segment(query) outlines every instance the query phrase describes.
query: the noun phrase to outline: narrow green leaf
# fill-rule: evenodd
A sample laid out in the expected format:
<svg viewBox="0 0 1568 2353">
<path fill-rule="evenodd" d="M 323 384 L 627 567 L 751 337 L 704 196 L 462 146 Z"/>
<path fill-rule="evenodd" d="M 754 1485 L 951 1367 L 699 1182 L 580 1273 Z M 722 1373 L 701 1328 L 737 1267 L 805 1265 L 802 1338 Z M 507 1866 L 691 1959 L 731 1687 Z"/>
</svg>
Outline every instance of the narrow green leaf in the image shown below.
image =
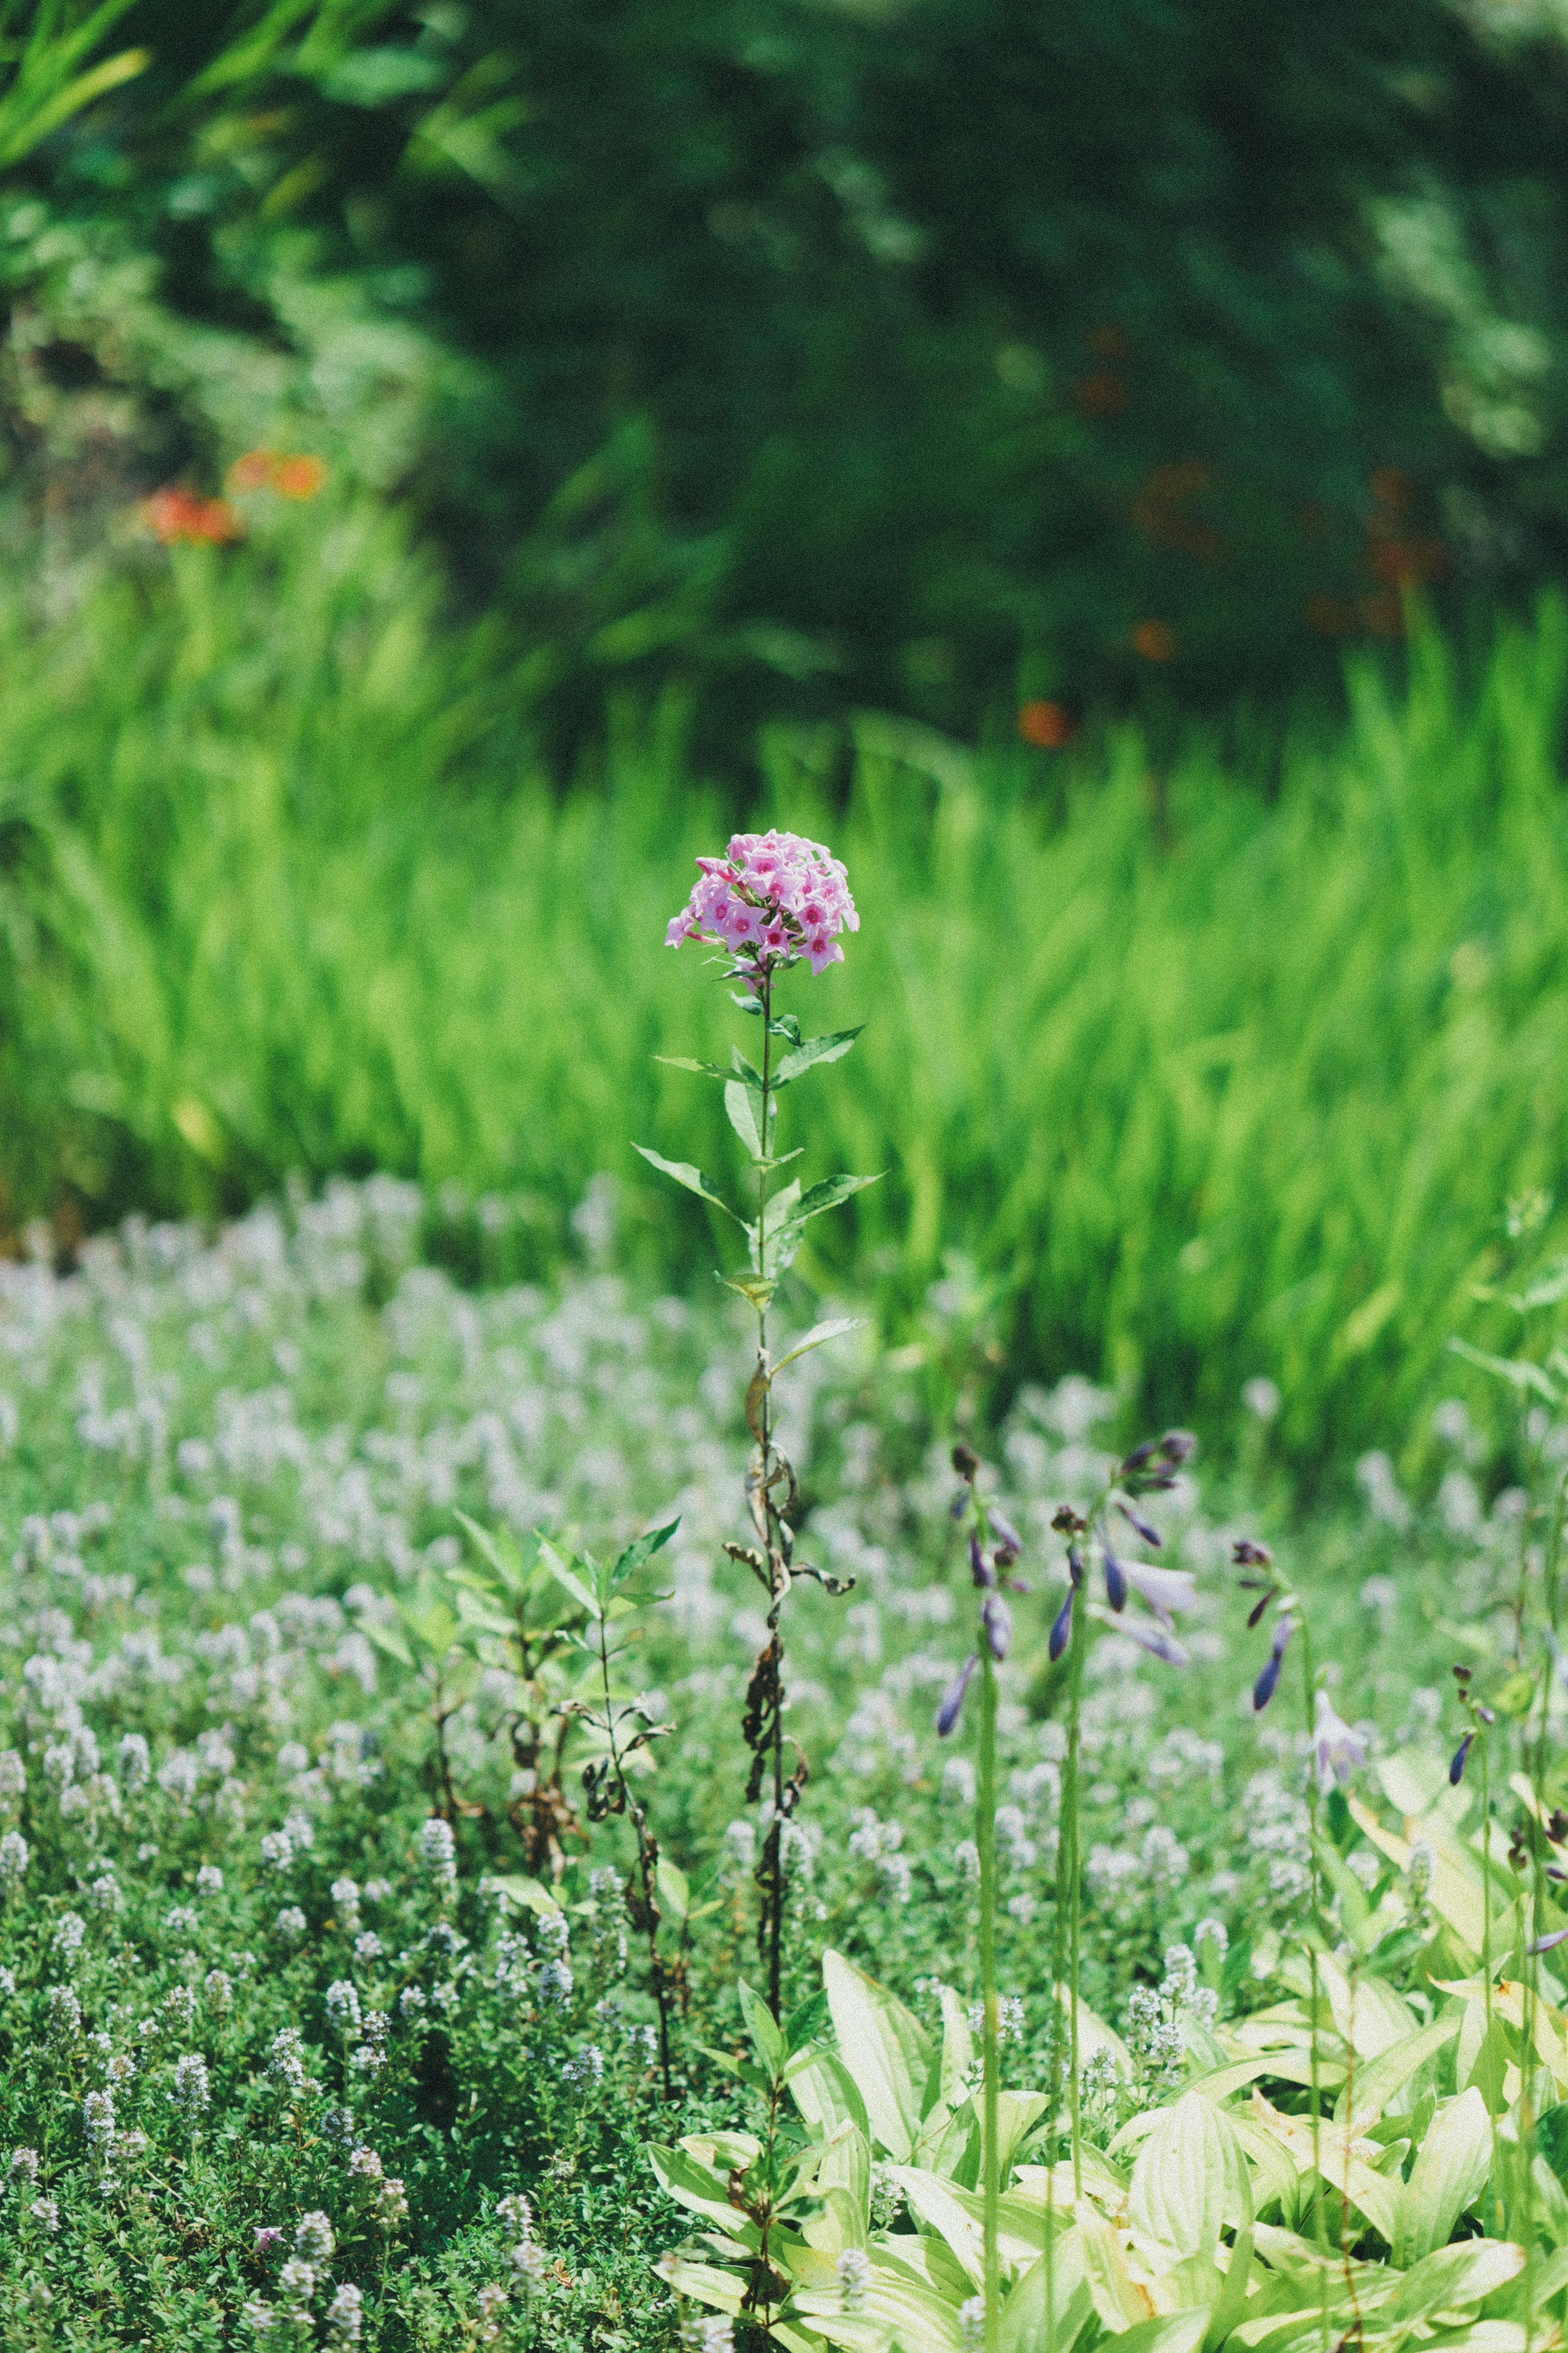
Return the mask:
<svg viewBox="0 0 1568 2353">
<path fill-rule="evenodd" d="M 812 1327 L 773 1367 L 774 1375 L 808 1351 L 861 1326 L 866 1319 L 856 1317 L 841 1317 L 824 1321 Z"/>
<path fill-rule="evenodd" d="M 760 2059 L 772 2076 L 777 2074 L 788 2055 L 783 2032 L 760 1998 L 743 1978 L 737 1981 L 737 1989 L 742 2015 Z"/>
<path fill-rule="evenodd" d="M 889 1991 L 830 1947 L 823 1956 L 823 1976 L 841 2055 L 855 2081 L 876 2136 L 899 2164 L 908 2163 L 919 2131 L 924 2086 L 931 2064 L 929 2041 L 921 2025 Z"/>
<path fill-rule="evenodd" d="M 647 1147 L 636 1144 L 633 1148 L 651 1165 L 689 1190 L 708 1201 L 738 1224 L 744 1222 L 710 1184 L 702 1172 L 692 1165 L 671 1162 Z"/>
<path fill-rule="evenodd" d="M 1553 1408 L 1560 1402 L 1560 1392 L 1541 1367 L 1526 1360 L 1507 1359 L 1478 1349 L 1456 1336 L 1448 1341 L 1449 1350 L 1473 1365 L 1507 1382 L 1517 1390 L 1531 1389 Z"/>
<path fill-rule="evenodd" d="M 720 1065 L 687 1057 L 657 1055 L 652 1058 L 661 1064 L 689 1072 L 710 1076 L 727 1081 L 732 1074 Z"/>
<path fill-rule="evenodd" d="M 689 1915 L 690 1891 L 687 1874 L 670 1858 L 660 1855 L 656 1869 L 657 1887 L 662 1907 L 674 1920 L 682 1921 Z"/>
<path fill-rule="evenodd" d="M 539 1880 L 525 1874 L 487 1874 L 488 1883 L 504 1893 L 509 1898 L 542 1917 L 560 1913 L 563 1908 L 553 1894 Z"/>
<path fill-rule="evenodd" d="M 1414 2264 L 1401 2282 L 1390 2317 L 1396 2323 L 1418 2321 L 1433 2314 L 1478 2304 L 1516 2277 L 1525 2265 L 1525 2248 L 1507 2242 L 1481 2239 L 1439 2248 Z"/>
<path fill-rule="evenodd" d="M 1492 2125 L 1481 2093 L 1472 2085 L 1458 2097 L 1442 2105 L 1427 2131 L 1402 2195 L 1395 2260 L 1410 2265 L 1447 2242 L 1461 2212 L 1481 2192 L 1490 2168 Z"/>
<path fill-rule="evenodd" d="M 840 1060 L 849 1052 L 865 1025 L 844 1031 L 807 1039 L 782 1060 L 773 1077 L 774 1085 L 787 1085 L 813 1067 Z"/>
<path fill-rule="evenodd" d="M 801 1198 L 795 1221 L 802 1222 L 838 1205 L 857 1192 L 880 1181 L 884 1171 L 869 1176 L 839 1176 L 826 1179 L 814 1186 Z"/>
<path fill-rule="evenodd" d="M 408 1643 L 400 1630 L 363 1617 L 361 1620 L 361 1629 L 375 1645 L 406 1667 L 412 1668 L 414 1662 Z"/>
</svg>

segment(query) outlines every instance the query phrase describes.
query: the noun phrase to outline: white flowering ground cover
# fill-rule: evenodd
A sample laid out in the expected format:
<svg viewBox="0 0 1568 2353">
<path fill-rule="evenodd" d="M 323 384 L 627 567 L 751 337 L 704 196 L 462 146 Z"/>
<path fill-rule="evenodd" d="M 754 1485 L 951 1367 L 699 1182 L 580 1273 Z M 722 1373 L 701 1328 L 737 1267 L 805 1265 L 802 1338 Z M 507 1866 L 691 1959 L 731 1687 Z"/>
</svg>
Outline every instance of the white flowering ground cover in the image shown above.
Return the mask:
<svg viewBox="0 0 1568 2353">
<path fill-rule="evenodd" d="M 647 2347 L 744 2343 L 748 2327 L 688 2301 L 668 2255 L 691 2223 L 654 2179 L 647 2145 L 744 2125 L 749 2096 L 720 2063 L 742 2033 L 734 1982 L 755 1968 L 753 1867 L 763 1821 L 743 1800 L 742 1692 L 764 1630 L 752 1581 L 721 1549 L 741 1535 L 748 1331 L 725 1308 L 637 1296 L 616 1272 L 605 1195 L 578 1223 L 585 1263 L 551 1284 L 470 1291 L 417 1256 L 426 1205 L 408 1188 L 377 1179 L 225 1228 L 137 1227 L 86 1245 L 74 1270 L 0 1268 L 0 2346 Z M 1365 1822 L 1418 1810 L 1458 1729 L 1447 1665 L 1503 1655 L 1517 1564 L 1518 1498 L 1479 1493 L 1462 1409 L 1438 1417 L 1450 1469 L 1435 1501 L 1418 1511 L 1381 1456 L 1361 1464 L 1363 1508 L 1295 1529 L 1268 1525 L 1269 1389 L 1257 1384 L 1250 1458 L 1217 1501 L 1186 1472 L 1164 1503 L 1168 1559 L 1195 1574 L 1177 1669 L 1104 1625 L 1089 1652 L 1083 1716 L 1084 2003 L 1120 2036 L 1084 2052 L 1084 2132 L 1103 2147 L 1171 2097 L 1213 2035 L 1300 1995 L 1289 1949 L 1310 1893 L 1300 1708 L 1254 1715 L 1248 1694 L 1266 1651 L 1228 1566 L 1237 1535 L 1268 1536 L 1307 1601 L 1339 1715 L 1358 1727 L 1371 1762 L 1328 1803 L 1323 1852 L 1330 1933 L 1389 1972 L 1462 1933 L 1426 1900 L 1431 1861 L 1378 1844 Z M 787 1848 L 789 1998 L 813 1994 L 828 1948 L 879 1978 L 931 2028 L 976 1988 L 973 1763 L 932 1722 L 964 1649 L 969 1577 L 953 1532 L 948 1431 L 927 1421 L 931 1366 L 963 1347 L 966 1306 L 956 1292 L 932 1297 L 925 1343 L 880 1364 L 867 1335 L 795 1366 L 783 1436 L 806 1491 L 802 1548 L 856 1589 L 843 1601 L 812 1591 L 792 1618 L 790 1729 L 811 1769 Z M 559 1874 L 529 1851 L 516 1677 L 482 1656 L 443 1729 L 451 1800 L 437 1772 L 429 1694 L 384 1647 L 395 1600 L 443 1590 L 474 1556 L 458 1515 L 602 1553 L 678 1518 L 638 1658 L 649 1713 L 670 1724 L 646 1799 L 666 1859 L 665 1931 L 680 1961 L 672 2105 L 663 2101 L 626 1822 L 565 1819 Z M 1115 1398 L 1076 1380 L 1020 1393 L 995 1432 L 972 1430 L 1033 1580 L 1003 1675 L 1000 1950 L 1009 2081 L 1043 2082 L 1052 2023 L 1053 1902 L 1064 1734 L 1046 1634 L 1064 1589 L 1053 1514 L 1097 1485 Z M 560 1718 L 567 1801 L 578 1786 L 573 1719 Z"/>
</svg>

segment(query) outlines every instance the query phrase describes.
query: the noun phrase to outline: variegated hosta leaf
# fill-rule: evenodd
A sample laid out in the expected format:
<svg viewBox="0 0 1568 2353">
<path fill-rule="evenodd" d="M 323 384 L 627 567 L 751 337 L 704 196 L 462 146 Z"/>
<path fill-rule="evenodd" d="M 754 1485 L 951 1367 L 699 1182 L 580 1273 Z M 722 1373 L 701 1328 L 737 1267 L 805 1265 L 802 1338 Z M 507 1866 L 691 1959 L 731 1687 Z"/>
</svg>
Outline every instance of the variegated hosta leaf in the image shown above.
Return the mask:
<svg viewBox="0 0 1568 2353">
<path fill-rule="evenodd" d="M 1128 2210 L 1134 2242 L 1145 2259 L 1163 2271 L 1189 2256 L 1214 2262 L 1228 2211 L 1235 2212 L 1238 2195 L 1247 2197 L 1250 2221 L 1250 2191 L 1240 2150 L 1226 2116 L 1198 2092 L 1188 2092 L 1173 2107 L 1158 2113 L 1133 2167 Z"/>
<path fill-rule="evenodd" d="M 873 2134 L 898 2164 L 909 2162 L 924 2110 L 931 2053 L 924 2028 L 891 1993 L 831 1948 L 823 1955 L 823 1975 L 839 2051 L 862 2098 Z"/>
<path fill-rule="evenodd" d="M 1405 2265 L 1446 2244 L 1461 2212 L 1479 2195 L 1492 2166 L 1493 2126 L 1480 2093 L 1473 2085 L 1457 2098 L 1440 2105 L 1422 2141 L 1408 2182 L 1404 2186 L 1397 2232 L 1383 2231 L 1394 2246 L 1395 2262 Z"/>
</svg>

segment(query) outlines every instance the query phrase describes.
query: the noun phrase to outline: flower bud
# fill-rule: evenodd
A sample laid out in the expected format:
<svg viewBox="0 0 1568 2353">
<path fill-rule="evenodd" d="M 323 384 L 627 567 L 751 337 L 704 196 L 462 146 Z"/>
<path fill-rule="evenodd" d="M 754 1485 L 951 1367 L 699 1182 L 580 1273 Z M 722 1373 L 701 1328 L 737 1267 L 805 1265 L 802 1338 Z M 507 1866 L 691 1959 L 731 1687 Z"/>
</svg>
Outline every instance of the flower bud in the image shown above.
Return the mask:
<svg viewBox="0 0 1568 2353">
<path fill-rule="evenodd" d="M 1071 1631 L 1075 1587 L 1071 1588 L 1052 1627 L 1048 1640 L 1048 1656 L 1052 1663 L 1059 1661 L 1068 1645 Z"/>
<path fill-rule="evenodd" d="M 1151 1438 L 1142 1442 L 1124 1458 L 1120 1467 L 1123 1472 L 1130 1473 L 1137 1471 L 1155 1453 L 1159 1441 Z"/>
<path fill-rule="evenodd" d="M 995 1581 L 994 1573 L 984 1561 L 977 1533 L 971 1532 L 968 1542 L 969 1559 L 973 1585 L 978 1588 L 988 1588 L 994 1586 Z"/>
<path fill-rule="evenodd" d="M 1234 1564 L 1244 1567 L 1252 1566 L 1269 1567 L 1272 1562 L 1272 1555 L 1268 1547 L 1242 1537 L 1234 1543 L 1232 1557 Z"/>
<path fill-rule="evenodd" d="M 961 1441 L 952 1447 L 951 1458 L 952 1468 L 966 1482 L 972 1482 L 979 1468 L 978 1457 L 967 1444 Z"/>
<path fill-rule="evenodd" d="M 1103 1565 L 1107 1600 L 1111 1609 L 1118 1614 L 1123 1610 L 1128 1596 L 1127 1578 L 1121 1565 L 1106 1542 L 1103 1550 Z"/>
<path fill-rule="evenodd" d="M 1458 1786 L 1463 1777 L 1470 1747 L 1476 1736 L 1474 1729 L 1466 1731 L 1451 1761 L 1448 1773 L 1448 1778 L 1451 1786 Z"/>
<path fill-rule="evenodd" d="M 1193 1433 L 1180 1429 L 1166 1432 L 1160 1443 L 1159 1451 L 1165 1461 L 1173 1465 L 1178 1465 L 1186 1461 L 1195 1451 L 1196 1440 Z"/>
<path fill-rule="evenodd" d="M 1005 1660 L 1010 1645 L 1012 1630 L 1010 1613 L 998 1594 L 992 1593 L 987 1595 L 982 1612 L 983 1626 L 987 1644 L 993 1657 L 998 1663 Z"/>
<path fill-rule="evenodd" d="M 1269 1658 L 1258 1678 L 1253 1690 L 1253 1705 L 1255 1712 L 1260 1712 L 1268 1706 L 1278 1686 L 1284 1652 L 1293 1628 L 1293 1620 L 1287 1617 L 1277 1620 L 1272 1641 Z"/>
<path fill-rule="evenodd" d="M 1116 1507 L 1142 1540 L 1152 1547 L 1160 1548 L 1163 1543 L 1162 1535 L 1152 1525 L 1125 1502 L 1118 1498 Z"/>
<path fill-rule="evenodd" d="M 937 1712 L 936 1729 L 939 1736 L 945 1737 L 952 1732 L 958 1720 L 969 1682 L 978 1662 L 976 1656 L 972 1654 L 966 1661 L 944 1694 Z"/>
<path fill-rule="evenodd" d="M 1022 1539 L 1007 1518 L 993 1507 L 988 1514 L 989 1525 L 999 1547 L 999 1566 L 1005 1566 L 1020 1556 L 1024 1547 Z M 1000 1560 L 1001 1553 L 1007 1556 L 1005 1560 Z"/>
</svg>

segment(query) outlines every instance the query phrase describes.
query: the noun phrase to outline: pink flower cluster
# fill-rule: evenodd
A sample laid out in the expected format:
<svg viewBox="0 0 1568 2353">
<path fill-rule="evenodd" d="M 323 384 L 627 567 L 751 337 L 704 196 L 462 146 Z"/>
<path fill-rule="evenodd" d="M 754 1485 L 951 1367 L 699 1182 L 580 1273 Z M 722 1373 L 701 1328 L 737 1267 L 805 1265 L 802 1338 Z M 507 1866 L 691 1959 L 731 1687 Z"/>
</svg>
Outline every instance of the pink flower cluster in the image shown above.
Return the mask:
<svg viewBox="0 0 1568 2353">
<path fill-rule="evenodd" d="M 859 919 L 847 886 L 845 867 L 822 846 L 795 835 L 771 830 L 766 835 L 739 834 L 731 838 L 724 858 L 699 858 L 700 875 L 687 905 L 667 928 L 667 944 L 678 947 L 688 938 L 721 944 L 757 974 L 804 956 L 816 975 L 844 955 L 837 935 L 842 930 L 858 931 Z"/>
</svg>

